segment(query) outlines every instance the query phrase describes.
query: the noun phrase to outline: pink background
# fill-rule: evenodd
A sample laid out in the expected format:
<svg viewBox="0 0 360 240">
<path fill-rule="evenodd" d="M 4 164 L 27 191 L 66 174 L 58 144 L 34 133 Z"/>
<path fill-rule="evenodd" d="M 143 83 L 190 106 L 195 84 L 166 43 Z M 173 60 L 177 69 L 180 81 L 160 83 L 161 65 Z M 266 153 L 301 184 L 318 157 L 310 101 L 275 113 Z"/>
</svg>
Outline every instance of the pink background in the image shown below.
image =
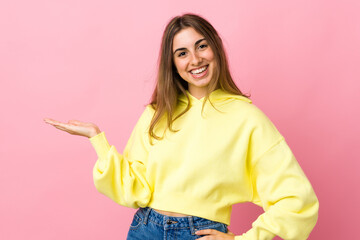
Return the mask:
<svg viewBox="0 0 360 240">
<path fill-rule="evenodd" d="M 153 90 L 160 39 L 165 26 L 171 17 L 187 12 L 197 13 L 209 20 L 222 36 L 228 55 L 232 73 L 241 90 L 252 95 L 253 103 L 265 112 L 284 136 L 314 188 L 320 201 L 319 219 L 309 239 L 355 239 L 358 231 L 359 201 L 359 145 L 360 35 L 360 3 L 356 0 L 330 1 L 326 0 L 266 1 L 201 1 L 127 1 L 61 0 L 55 1 L 35 0 L 29 1 L 13 0 L 0 2 L 0 105 L 1 109 L 0 128 L 0 157 L 1 163 L 0 186 L 0 239 L 125 239 L 129 225 L 136 210 L 118 205 L 96 191 L 92 178 L 92 169 L 97 157 L 88 139 L 70 135 L 44 123 L 42 119 L 48 117 L 63 121 L 74 119 L 96 123 L 106 134 L 110 143 L 122 151 L 133 127 Z M 230 230 L 238 235 L 248 230 L 262 209 L 250 203 L 234 205 Z"/>
</svg>

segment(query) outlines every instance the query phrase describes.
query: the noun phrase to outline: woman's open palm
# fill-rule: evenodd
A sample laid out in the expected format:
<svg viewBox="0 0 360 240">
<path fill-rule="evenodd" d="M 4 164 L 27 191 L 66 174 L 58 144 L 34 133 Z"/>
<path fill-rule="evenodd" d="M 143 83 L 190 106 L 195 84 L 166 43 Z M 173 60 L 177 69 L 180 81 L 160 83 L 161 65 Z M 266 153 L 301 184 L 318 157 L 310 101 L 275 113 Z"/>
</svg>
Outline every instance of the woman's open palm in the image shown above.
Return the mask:
<svg viewBox="0 0 360 240">
<path fill-rule="evenodd" d="M 68 123 L 63 123 L 52 119 L 46 118 L 45 117 L 44 121 L 49 124 L 53 125 L 56 128 L 74 135 L 84 136 L 89 138 L 94 136 L 101 132 L 97 125 L 87 122 L 83 122 L 76 120 L 69 120 Z"/>
</svg>

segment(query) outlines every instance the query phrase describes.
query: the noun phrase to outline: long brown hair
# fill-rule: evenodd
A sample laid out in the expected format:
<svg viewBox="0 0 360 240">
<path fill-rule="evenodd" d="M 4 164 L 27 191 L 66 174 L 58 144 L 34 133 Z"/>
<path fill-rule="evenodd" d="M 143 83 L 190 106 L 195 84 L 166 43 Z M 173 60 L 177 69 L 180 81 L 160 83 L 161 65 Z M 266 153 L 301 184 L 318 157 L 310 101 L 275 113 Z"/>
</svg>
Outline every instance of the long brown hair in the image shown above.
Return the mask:
<svg viewBox="0 0 360 240">
<path fill-rule="evenodd" d="M 204 36 L 213 52 L 216 65 L 214 69 L 213 77 L 207 86 L 207 90 L 202 107 L 202 112 L 207 99 L 212 104 L 209 98 L 211 92 L 219 88 L 229 93 L 243 96 L 249 98 L 250 96 L 243 94 L 233 81 L 229 70 L 227 58 L 222 41 L 217 32 L 211 24 L 201 16 L 189 13 L 174 17 L 170 20 L 165 29 L 163 34 L 158 61 L 158 70 L 156 87 L 152 95 L 150 103 L 155 112 L 150 124 L 149 133 L 150 143 L 152 144 L 152 137 L 158 140 L 164 138 L 155 135 L 154 130 L 155 125 L 160 121 L 163 116 L 167 116 L 167 127 L 173 132 L 179 131 L 172 129 L 172 123 L 178 118 L 190 109 L 190 100 L 186 93 L 188 89 L 188 83 L 177 73 L 173 58 L 173 52 L 172 52 L 174 36 L 180 31 L 185 28 L 192 27 L 199 33 Z M 188 98 L 188 104 L 186 109 L 173 119 L 173 116 L 177 105 L 178 97 L 182 92 Z"/>
</svg>

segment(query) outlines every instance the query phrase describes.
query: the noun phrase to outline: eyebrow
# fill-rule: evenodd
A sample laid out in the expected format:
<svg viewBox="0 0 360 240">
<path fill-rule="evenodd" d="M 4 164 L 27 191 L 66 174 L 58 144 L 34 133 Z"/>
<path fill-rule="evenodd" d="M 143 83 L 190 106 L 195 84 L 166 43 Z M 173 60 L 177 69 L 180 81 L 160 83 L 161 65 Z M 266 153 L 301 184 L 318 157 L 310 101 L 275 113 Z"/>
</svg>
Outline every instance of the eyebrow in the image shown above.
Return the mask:
<svg viewBox="0 0 360 240">
<path fill-rule="evenodd" d="M 194 45 L 195 46 L 201 42 L 202 41 L 207 39 L 203 38 L 198 40 L 197 40 Z M 180 48 L 176 49 L 173 53 L 174 54 L 178 51 L 187 49 L 185 48 Z"/>
</svg>

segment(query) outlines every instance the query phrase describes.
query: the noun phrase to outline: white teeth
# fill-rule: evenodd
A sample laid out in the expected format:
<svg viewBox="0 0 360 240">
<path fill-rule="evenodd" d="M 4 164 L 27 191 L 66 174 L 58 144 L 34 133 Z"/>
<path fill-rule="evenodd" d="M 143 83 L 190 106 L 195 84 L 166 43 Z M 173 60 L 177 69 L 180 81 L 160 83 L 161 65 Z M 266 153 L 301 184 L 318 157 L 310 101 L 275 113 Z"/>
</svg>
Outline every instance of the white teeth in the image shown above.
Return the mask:
<svg viewBox="0 0 360 240">
<path fill-rule="evenodd" d="M 191 73 L 196 74 L 198 74 L 206 70 L 207 66 L 204 67 L 196 70 L 191 71 Z"/>
</svg>

